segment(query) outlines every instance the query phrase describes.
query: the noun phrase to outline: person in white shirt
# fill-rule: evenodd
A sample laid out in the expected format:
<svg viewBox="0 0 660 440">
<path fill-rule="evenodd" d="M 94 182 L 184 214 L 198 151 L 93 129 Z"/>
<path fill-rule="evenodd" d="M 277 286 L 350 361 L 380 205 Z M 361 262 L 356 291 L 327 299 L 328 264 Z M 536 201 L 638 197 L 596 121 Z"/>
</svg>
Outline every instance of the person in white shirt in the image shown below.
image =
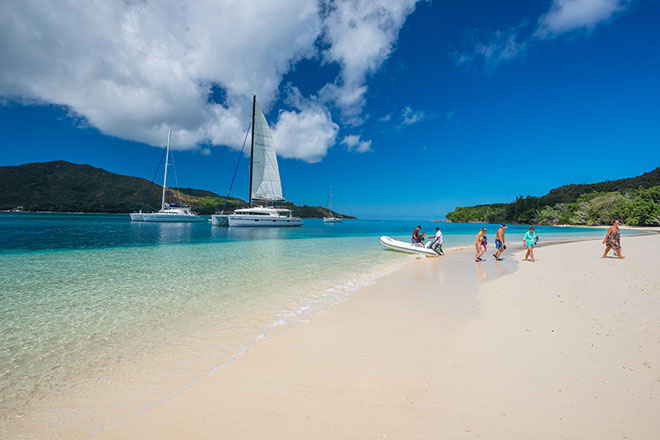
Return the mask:
<svg viewBox="0 0 660 440">
<path fill-rule="evenodd" d="M 442 234 L 439 227 L 435 227 L 436 232 L 435 236 L 433 240 L 434 241 L 429 240 L 430 244 L 428 247 L 430 248 L 440 255 L 444 255 L 444 253 L 442 249 L 442 245 L 443 241 Z"/>
</svg>

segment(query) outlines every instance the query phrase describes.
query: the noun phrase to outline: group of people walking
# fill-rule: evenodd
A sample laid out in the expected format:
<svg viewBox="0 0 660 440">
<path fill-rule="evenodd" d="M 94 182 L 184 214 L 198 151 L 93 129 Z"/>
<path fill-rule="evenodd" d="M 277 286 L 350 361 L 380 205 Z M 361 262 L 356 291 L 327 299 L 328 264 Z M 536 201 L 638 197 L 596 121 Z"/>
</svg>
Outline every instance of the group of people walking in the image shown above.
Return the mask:
<svg viewBox="0 0 660 440">
<path fill-rule="evenodd" d="M 486 253 L 488 243 L 486 234 L 488 229 L 482 227 L 476 237 L 475 244 L 475 262 L 481 262 L 485 260 L 481 257 Z M 507 224 L 501 224 L 500 228 L 496 231 L 495 246 L 496 250 L 493 256 L 498 261 L 502 260 L 501 255 L 507 248 L 505 238 L 505 231 L 507 228 Z M 531 255 L 532 261 L 534 261 L 533 248 L 538 243 L 538 238 L 534 232 L 534 227 L 532 226 L 523 239 L 528 248 L 528 252 L 525 258 L 526 260 Z M 532 244 L 529 245 L 530 240 Z"/>
<path fill-rule="evenodd" d="M 435 228 L 436 234 L 425 243 L 426 239 L 426 234 L 421 231 L 421 226 L 417 226 L 413 232 L 412 239 L 413 244 L 433 249 L 440 255 L 444 254 L 442 250 L 442 234 L 439 227 Z M 618 258 L 622 259 L 620 241 L 620 224 L 619 220 L 614 220 L 608 231 L 602 243 L 607 245 L 602 258 L 606 258 L 610 250 L 614 250 Z M 531 226 L 527 232 L 523 236 L 523 245 L 527 250 L 524 261 L 530 260 L 535 263 L 534 249 L 538 244 L 540 237 L 536 235 L 534 226 Z M 486 234 L 488 229 L 482 227 L 476 237 L 475 244 L 475 262 L 480 262 L 484 261 L 483 257 L 487 250 L 488 242 Z M 502 253 L 507 249 L 505 237 L 506 224 L 502 224 L 497 231 L 495 239 L 495 252 L 493 255 L 494 259 L 500 262 Z"/>
</svg>

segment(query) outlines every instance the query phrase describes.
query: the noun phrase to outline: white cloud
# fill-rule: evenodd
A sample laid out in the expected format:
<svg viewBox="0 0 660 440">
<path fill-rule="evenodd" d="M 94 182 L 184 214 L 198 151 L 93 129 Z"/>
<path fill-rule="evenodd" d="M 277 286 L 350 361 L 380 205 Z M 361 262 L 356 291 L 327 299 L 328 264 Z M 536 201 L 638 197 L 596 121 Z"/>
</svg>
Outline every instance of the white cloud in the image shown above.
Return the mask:
<svg viewBox="0 0 660 440">
<path fill-rule="evenodd" d="M 0 19 L 0 102 L 18 101 L 27 104 L 52 104 L 66 107 L 71 114 L 108 135 L 153 145 L 163 146 L 167 127 L 174 129 L 173 146 L 180 149 L 199 148 L 200 144 L 226 145 L 239 149 L 250 118 L 251 94 L 256 94 L 263 109 L 268 110 L 278 95 L 282 79 L 301 58 L 319 58 L 318 42 L 323 41 L 323 62 L 340 64 L 340 76 L 321 89 L 310 101 L 317 105 L 294 111 L 282 111 L 276 125 L 279 134 L 294 140 L 293 128 L 311 130 L 307 138 L 316 140 L 313 146 L 302 138 L 294 147 L 277 141 L 282 155 L 310 161 L 320 160 L 336 138 L 337 128 L 324 105 L 335 105 L 343 110 L 348 123 L 356 125 L 362 122 L 361 112 L 365 102 L 367 76 L 377 70 L 392 51 L 399 31 L 407 16 L 414 10 L 415 0 L 386 1 L 348 0 L 321 2 L 302 0 L 265 0 L 242 3 L 210 0 L 75 0 L 55 2 L 21 0 L 5 4 Z M 219 88 L 223 93 L 223 102 L 212 102 L 212 91 Z"/>
<path fill-rule="evenodd" d="M 582 30 L 589 31 L 601 23 L 611 19 L 618 13 L 623 11 L 630 5 L 630 0 L 553 0 L 549 10 L 538 19 L 535 26 L 530 26 L 525 22 L 504 31 L 500 30 L 496 31 L 485 38 L 479 38 L 475 36 L 475 32 L 468 33 L 466 39 L 468 50 L 454 52 L 452 55 L 456 64 L 469 67 L 476 66 L 482 66 L 487 70 L 494 68 L 505 62 L 512 60 L 521 56 L 531 48 L 539 44 L 544 40 L 555 38 L 567 32 Z"/>
<path fill-rule="evenodd" d="M 485 39 L 480 39 L 474 32 L 469 34 L 467 38 L 470 46 L 470 50 L 462 52 L 456 52 L 453 54 L 456 64 L 466 66 L 482 65 L 487 70 L 498 66 L 502 63 L 515 58 L 525 51 L 528 43 L 524 41 L 519 40 L 520 27 L 516 27 L 503 31 L 496 31 Z"/>
<path fill-rule="evenodd" d="M 406 19 L 415 9 L 416 0 L 339 0 L 326 3 L 327 11 L 324 17 L 324 40 L 328 45 L 323 54 L 326 61 L 338 63 L 341 67 L 340 82 L 329 87 L 325 91 L 342 110 L 343 114 L 349 119 L 360 113 L 364 105 L 366 89 L 365 85 L 366 76 L 377 71 L 392 51 L 399 32 Z M 353 125 L 359 125 L 360 121 L 353 120 Z"/>
<path fill-rule="evenodd" d="M 266 108 L 276 95 L 278 84 L 293 62 L 312 53 L 314 43 L 322 28 L 316 5 L 305 0 L 276 1 L 244 4 L 239 8 L 208 0 L 184 3 L 173 0 L 132 2 L 103 0 L 95 1 L 46 2 L 26 0 L 6 5 L 0 18 L 0 41 L 4 42 L 3 56 L 0 60 L 0 95 L 31 102 L 45 102 L 66 106 L 105 134 L 155 145 L 162 145 L 166 127 L 175 129 L 174 146 L 189 149 L 204 141 L 239 147 L 249 119 L 250 95 L 255 92 Z M 218 84 L 226 90 L 226 104 L 207 102 L 211 84 Z"/>
<path fill-rule="evenodd" d="M 360 135 L 347 135 L 342 141 L 341 143 L 347 146 L 348 151 L 360 153 L 364 153 L 372 151 L 371 146 L 372 142 L 371 140 L 365 141 L 361 139 Z"/>
<path fill-rule="evenodd" d="M 424 111 L 414 111 L 410 106 L 406 106 L 402 112 L 402 123 L 405 125 L 412 125 L 424 119 L 425 115 Z"/>
<path fill-rule="evenodd" d="M 557 35 L 568 31 L 585 28 L 589 30 L 601 22 L 609 19 L 616 13 L 625 9 L 628 5 L 629 1 L 625 0 L 554 0 L 552 5 L 549 11 L 539 19 L 537 34 L 541 36 Z"/>
<path fill-rule="evenodd" d="M 335 144 L 339 126 L 333 122 L 327 109 L 320 105 L 310 103 L 300 111 L 281 111 L 277 123 L 272 127 L 274 146 L 279 156 L 286 158 L 298 158 L 312 163 L 321 161 L 326 156 L 328 149 Z"/>
</svg>

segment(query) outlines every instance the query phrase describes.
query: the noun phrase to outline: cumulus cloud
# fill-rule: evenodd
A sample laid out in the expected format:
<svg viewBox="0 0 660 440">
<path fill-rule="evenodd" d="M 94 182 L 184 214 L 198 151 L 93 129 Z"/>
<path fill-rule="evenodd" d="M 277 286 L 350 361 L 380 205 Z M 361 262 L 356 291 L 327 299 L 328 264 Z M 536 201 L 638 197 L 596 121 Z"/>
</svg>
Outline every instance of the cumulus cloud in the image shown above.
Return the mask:
<svg viewBox="0 0 660 440">
<path fill-rule="evenodd" d="M 544 40 L 555 38 L 568 32 L 583 30 L 590 31 L 601 23 L 611 19 L 629 6 L 631 0 L 553 0 L 549 10 L 539 18 L 533 27 L 526 23 L 522 23 L 509 29 L 496 31 L 485 37 L 477 36 L 476 32 L 469 32 L 465 38 L 468 49 L 454 52 L 452 56 L 457 65 L 468 66 L 482 66 L 488 70 L 522 55 L 529 49 L 539 44 Z"/>
<path fill-rule="evenodd" d="M 324 41 L 328 46 L 323 52 L 324 59 L 328 62 L 337 62 L 341 67 L 341 75 L 336 84 L 329 85 L 321 94 L 327 96 L 341 108 L 344 115 L 354 125 L 358 125 L 362 121 L 354 118 L 361 112 L 364 105 L 366 89 L 364 85 L 367 76 L 377 70 L 388 57 L 392 51 L 399 32 L 408 15 L 414 11 L 416 0 L 339 0 L 325 3 L 324 20 Z"/>
<path fill-rule="evenodd" d="M 629 4 L 629 0 L 554 0 L 554 1 L 549 11 L 539 19 L 538 27 L 536 33 L 541 36 L 557 35 L 566 32 L 578 29 L 590 29 L 598 24 L 611 18 L 618 12 L 623 11 Z"/>
<path fill-rule="evenodd" d="M 414 0 L 317 2 L 305 0 L 264 0 L 256 2 L 220 2 L 213 0 L 141 0 L 75 0 L 56 2 L 24 0 L 6 3 L 0 20 L 0 99 L 28 104 L 52 104 L 66 107 L 71 114 L 108 135 L 162 147 L 168 127 L 174 130 L 173 143 L 176 149 L 195 148 L 207 144 L 240 147 L 250 116 L 252 94 L 256 94 L 262 108 L 268 111 L 277 97 L 283 76 L 301 59 L 312 58 L 340 64 L 340 76 L 318 92 L 317 106 L 281 112 L 276 125 L 280 134 L 293 140 L 293 127 L 311 130 L 309 137 L 320 143 L 299 142 L 294 146 L 279 145 L 283 156 L 315 161 L 324 156 L 335 140 L 337 128 L 324 105 L 337 105 L 358 122 L 365 100 L 367 75 L 376 71 L 391 52 L 400 28 L 414 8 Z"/>
<path fill-rule="evenodd" d="M 321 161 L 326 156 L 328 149 L 335 144 L 339 126 L 332 121 L 329 111 L 321 105 L 310 104 L 301 110 L 285 111 L 280 112 L 277 123 L 272 127 L 274 146 L 279 156 L 286 158 L 299 158 L 312 163 Z"/>
<path fill-rule="evenodd" d="M 106 134 L 154 145 L 162 145 L 165 128 L 174 128 L 176 147 L 190 148 L 205 142 L 238 146 L 249 117 L 250 95 L 255 92 L 266 107 L 273 101 L 281 78 L 293 62 L 310 54 L 322 27 L 316 6 L 304 0 L 250 3 L 234 8 L 223 7 L 221 3 L 207 0 L 184 3 L 172 0 L 132 2 L 99 0 L 46 3 L 26 0 L 6 6 L 0 18 L 0 39 L 3 43 L 3 56 L 0 61 L 0 94 L 15 99 L 64 105 Z M 226 102 L 221 104 L 208 101 L 212 84 L 226 89 Z"/>
<path fill-rule="evenodd" d="M 341 143 L 347 146 L 348 151 L 360 153 L 364 153 L 372 151 L 371 146 L 372 142 L 370 140 L 366 141 L 362 140 L 360 135 L 348 135 L 344 137 Z"/>
<path fill-rule="evenodd" d="M 402 124 L 407 125 L 412 125 L 424 119 L 425 115 L 424 111 L 414 111 L 410 106 L 406 106 L 402 112 Z"/>
</svg>

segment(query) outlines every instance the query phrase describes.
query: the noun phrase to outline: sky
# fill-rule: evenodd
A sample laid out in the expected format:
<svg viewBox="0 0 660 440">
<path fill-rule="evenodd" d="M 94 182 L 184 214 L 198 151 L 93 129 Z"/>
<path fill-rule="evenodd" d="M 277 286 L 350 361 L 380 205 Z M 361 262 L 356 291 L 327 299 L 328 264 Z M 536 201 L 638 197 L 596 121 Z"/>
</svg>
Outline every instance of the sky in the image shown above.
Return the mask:
<svg viewBox="0 0 660 440">
<path fill-rule="evenodd" d="M 200 0 L 72 0 L 55 2 L 9 0 L 0 16 L 0 166 L 59 160 L 88 164 L 117 173 L 153 179 L 170 128 L 177 186 L 211 190 L 226 195 L 250 121 L 252 95 L 256 95 L 273 132 L 285 198 L 298 204 L 324 205 L 333 185 L 333 207 L 339 212 L 365 218 L 442 218 L 457 206 L 510 201 L 519 195 L 542 195 L 555 186 L 636 176 L 660 165 L 660 0 L 545 0 L 473 1 L 357 0 L 319 1 L 297 0 L 222 1 Z M 249 160 L 241 159 L 232 195 L 247 199 Z"/>
</svg>

